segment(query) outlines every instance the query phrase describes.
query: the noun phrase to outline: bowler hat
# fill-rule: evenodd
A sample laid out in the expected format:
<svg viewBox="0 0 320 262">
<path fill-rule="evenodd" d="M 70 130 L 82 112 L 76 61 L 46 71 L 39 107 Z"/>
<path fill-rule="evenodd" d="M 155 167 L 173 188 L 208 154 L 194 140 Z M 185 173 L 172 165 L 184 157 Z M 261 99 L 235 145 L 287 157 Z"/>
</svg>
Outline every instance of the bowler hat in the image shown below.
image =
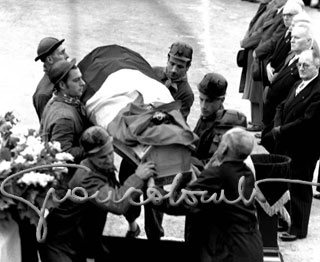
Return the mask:
<svg viewBox="0 0 320 262">
<path fill-rule="evenodd" d="M 170 48 L 169 55 L 177 59 L 187 62 L 192 60 L 192 57 L 193 51 L 192 47 L 185 43 L 181 42 L 176 42 L 172 44 Z"/>
<path fill-rule="evenodd" d="M 226 79 L 221 75 L 217 73 L 207 73 L 198 85 L 199 92 L 200 92 L 208 96 L 209 98 L 214 99 L 224 96 L 225 96 L 227 87 L 228 84 Z"/>
<path fill-rule="evenodd" d="M 55 50 L 63 43 L 65 39 L 59 40 L 55 38 L 51 37 L 44 37 L 40 42 L 37 49 L 37 56 L 34 61 L 38 61 L 40 59 L 49 55 Z"/>
<path fill-rule="evenodd" d="M 55 62 L 49 71 L 48 74 L 50 80 L 54 85 L 60 82 L 76 64 L 76 59 L 72 59 L 71 61 L 62 60 Z"/>
</svg>

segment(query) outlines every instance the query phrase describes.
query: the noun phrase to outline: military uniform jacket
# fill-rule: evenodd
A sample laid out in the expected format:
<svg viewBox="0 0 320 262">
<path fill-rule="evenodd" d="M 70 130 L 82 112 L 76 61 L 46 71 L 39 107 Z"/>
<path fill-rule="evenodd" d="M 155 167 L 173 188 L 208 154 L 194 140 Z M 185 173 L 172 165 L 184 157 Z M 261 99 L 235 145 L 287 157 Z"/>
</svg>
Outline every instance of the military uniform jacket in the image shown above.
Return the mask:
<svg viewBox="0 0 320 262">
<path fill-rule="evenodd" d="M 194 95 L 192 90 L 186 78 L 182 79 L 182 80 L 175 82 L 177 87 L 176 89 L 169 86 L 169 90 L 171 94 L 175 101 L 180 100 L 181 102 L 181 107 L 180 111 L 186 121 L 189 114 L 194 101 Z M 154 67 L 153 69 L 155 73 L 159 79 L 164 85 L 167 80 L 168 80 L 168 78 L 165 73 L 165 68 L 163 67 Z"/>
<path fill-rule="evenodd" d="M 79 144 L 79 140 L 82 133 L 89 125 L 85 117 L 78 106 L 64 102 L 61 98 L 57 97 L 53 97 L 48 103 L 44 110 L 41 122 L 40 132 L 43 137 L 45 141 L 56 141 L 60 142 L 62 151 L 69 153 L 73 156 L 76 163 L 80 162 L 83 158 L 84 153 L 82 149 Z"/>
<path fill-rule="evenodd" d="M 123 197 L 126 191 L 131 187 L 141 189 L 144 183 L 137 175 L 131 175 L 121 187 L 116 179 L 115 174 L 111 169 L 109 172 L 102 172 L 98 170 L 86 159 L 81 162 L 82 165 L 90 168 L 90 172 L 79 168 L 69 182 L 69 188 L 81 187 L 91 196 L 98 192 L 97 198 L 93 198 L 85 201 L 79 202 L 68 199 L 52 210 L 47 219 L 48 223 L 48 234 L 46 244 L 58 250 L 62 250 L 68 254 L 84 254 L 87 248 L 85 245 L 87 243 L 86 234 L 86 228 L 90 225 L 90 240 L 95 241 L 96 245 L 102 245 L 101 240 L 102 233 L 108 211 L 119 215 L 125 213 L 131 205 L 128 197 L 118 203 L 114 203 Z M 102 202 L 106 200 L 110 191 L 112 195 L 112 200 Z M 134 200 L 139 195 L 135 193 L 131 195 Z M 76 191 L 78 196 L 83 196 L 80 191 Z"/>
<path fill-rule="evenodd" d="M 41 116 L 48 101 L 51 99 L 53 92 L 54 85 L 51 82 L 46 72 L 40 81 L 33 96 L 33 104 L 37 114 L 40 123 L 41 119 Z"/>
</svg>

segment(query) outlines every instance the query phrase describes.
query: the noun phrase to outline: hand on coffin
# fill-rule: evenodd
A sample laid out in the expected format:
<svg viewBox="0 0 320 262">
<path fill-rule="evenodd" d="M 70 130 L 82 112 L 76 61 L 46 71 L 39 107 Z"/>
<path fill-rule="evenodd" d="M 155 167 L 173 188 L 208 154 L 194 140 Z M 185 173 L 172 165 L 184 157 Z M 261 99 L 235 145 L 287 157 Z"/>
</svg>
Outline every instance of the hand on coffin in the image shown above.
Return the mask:
<svg viewBox="0 0 320 262">
<path fill-rule="evenodd" d="M 155 167 L 155 163 L 151 162 L 153 161 L 148 161 L 146 162 L 140 163 L 137 168 L 135 172 L 135 174 L 143 180 L 146 180 L 150 178 L 156 174 Z"/>
</svg>

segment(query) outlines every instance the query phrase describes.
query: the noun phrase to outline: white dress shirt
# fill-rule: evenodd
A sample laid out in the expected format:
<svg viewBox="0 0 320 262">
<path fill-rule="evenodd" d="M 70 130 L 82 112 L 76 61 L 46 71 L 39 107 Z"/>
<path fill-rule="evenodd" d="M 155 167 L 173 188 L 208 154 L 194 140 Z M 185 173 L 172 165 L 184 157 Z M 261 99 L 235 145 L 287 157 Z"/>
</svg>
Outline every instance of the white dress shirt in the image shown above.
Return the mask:
<svg viewBox="0 0 320 262">
<path fill-rule="evenodd" d="M 310 82 L 318 76 L 318 74 L 316 75 L 312 78 L 308 80 L 304 81 L 301 82 L 296 89 L 295 94 L 296 97 Z"/>
</svg>

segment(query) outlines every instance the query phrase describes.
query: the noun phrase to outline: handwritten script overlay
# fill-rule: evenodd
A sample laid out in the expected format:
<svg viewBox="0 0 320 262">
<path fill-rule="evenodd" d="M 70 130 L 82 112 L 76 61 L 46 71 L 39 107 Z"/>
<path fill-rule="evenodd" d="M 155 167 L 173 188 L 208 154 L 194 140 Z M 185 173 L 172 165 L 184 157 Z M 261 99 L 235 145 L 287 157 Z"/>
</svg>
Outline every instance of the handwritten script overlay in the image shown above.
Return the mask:
<svg viewBox="0 0 320 262">
<path fill-rule="evenodd" d="M 47 234 L 47 225 L 45 215 L 46 205 L 51 196 L 54 202 L 61 203 L 68 199 L 72 201 L 80 203 L 92 199 L 98 202 L 103 203 L 110 201 L 118 204 L 128 198 L 128 201 L 133 205 L 143 205 L 151 202 L 157 205 L 161 204 L 163 200 L 168 199 L 170 205 L 176 206 L 184 202 L 189 205 L 194 206 L 198 204 L 198 196 L 201 203 L 207 203 L 211 202 L 217 204 L 223 202 L 230 204 L 234 204 L 241 201 L 246 205 L 251 204 L 254 200 L 256 198 L 261 201 L 266 200 L 259 194 L 260 190 L 257 184 L 269 182 L 276 182 L 293 183 L 317 186 L 320 184 L 316 183 L 299 180 L 295 180 L 276 178 L 263 179 L 255 182 L 255 186 L 249 199 L 245 199 L 243 192 L 243 185 L 246 177 L 241 177 L 238 184 L 238 189 L 239 197 L 234 200 L 229 200 L 225 197 L 224 190 L 222 189 L 219 196 L 215 193 L 208 197 L 208 191 L 190 191 L 185 189 L 181 189 L 181 194 L 177 200 L 174 200 L 175 185 L 172 185 L 170 190 L 166 195 L 162 195 L 160 191 L 156 188 L 150 187 L 146 190 L 147 197 L 144 201 L 138 202 L 134 201 L 132 197 L 133 193 L 143 194 L 142 190 L 131 187 L 127 190 L 122 198 L 116 201 L 112 195 L 112 191 L 109 191 L 108 196 L 104 199 L 98 199 L 99 191 L 89 196 L 86 190 L 81 187 L 76 187 L 72 189 L 68 189 L 64 197 L 59 199 L 56 197 L 54 188 L 50 188 L 47 192 L 41 208 L 40 210 L 30 202 L 20 197 L 10 194 L 4 190 L 5 184 L 14 177 L 39 169 L 58 167 L 62 167 L 81 168 L 89 172 L 91 170 L 85 166 L 74 164 L 52 164 L 50 165 L 44 165 L 31 168 L 18 172 L 7 177 L 1 184 L 0 190 L 3 195 L 24 203 L 34 210 L 38 214 L 39 218 L 36 233 L 37 241 L 41 243 L 45 241 Z M 78 196 L 80 192 L 82 196 Z"/>
</svg>

